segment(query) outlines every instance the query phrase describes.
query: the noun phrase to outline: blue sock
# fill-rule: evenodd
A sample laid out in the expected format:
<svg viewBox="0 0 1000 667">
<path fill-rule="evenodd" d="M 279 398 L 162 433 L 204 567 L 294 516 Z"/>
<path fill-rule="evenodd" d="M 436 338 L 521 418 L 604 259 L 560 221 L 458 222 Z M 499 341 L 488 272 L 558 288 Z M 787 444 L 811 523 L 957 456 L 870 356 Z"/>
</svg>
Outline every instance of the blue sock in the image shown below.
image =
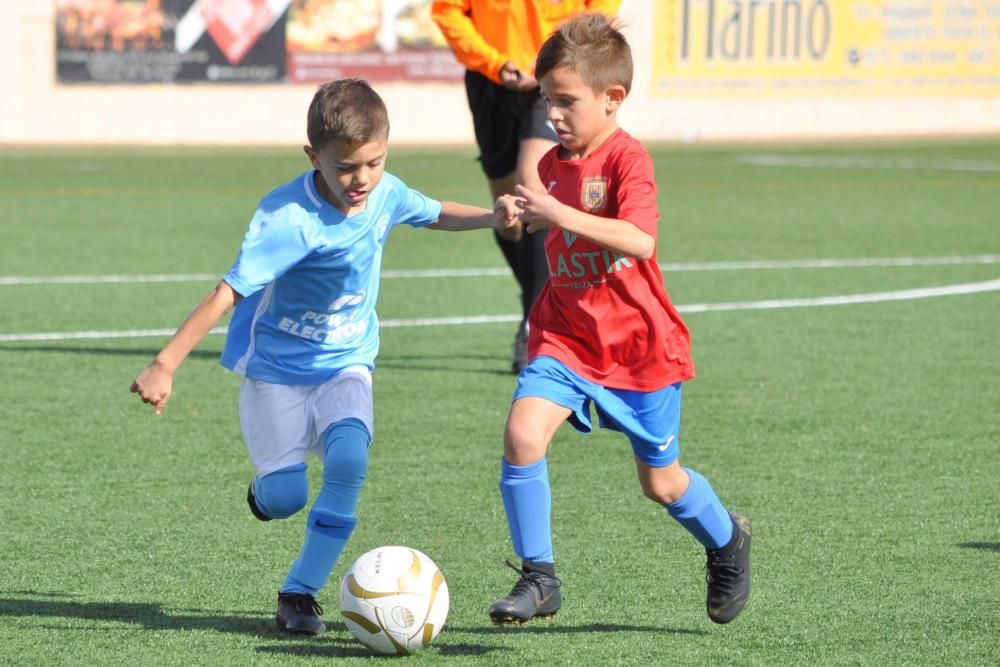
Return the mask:
<svg viewBox="0 0 1000 667">
<path fill-rule="evenodd" d="M 291 516 L 303 508 L 308 503 L 308 482 L 306 474 L 307 466 L 303 463 L 286 467 L 263 476 L 254 479 L 254 496 L 257 507 L 264 514 L 273 519 L 283 519 Z"/>
<path fill-rule="evenodd" d="M 315 597 L 327 581 L 356 523 L 355 509 L 368 466 L 368 448 L 371 439 L 367 429 L 358 419 L 348 419 L 334 423 L 324 434 L 325 456 L 323 487 L 309 514 L 305 540 L 298 557 L 293 563 L 280 592 L 306 593 Z"/>
<path fill-rule="evenodd" d="M 681 497 L 674 503 L 666 506 L 668 513 L 679 522 L 706 548 L 717 549 L 727 545 L 732 537 L 733 525 L 731 518 L 707 480 L 694 470 L 684 468 L 690 479 L 689 487 Z"/>
<path fill-rule="evenodd" d="M 526 466 L 515 466 L 502 459 L 501 466 L 501 477 L 499 485 L 515 552 L 525 562 L 554 563 L 551 533 L 551 492 L 547 471 L 546 458 L 537 462 Z"/>
</svg>

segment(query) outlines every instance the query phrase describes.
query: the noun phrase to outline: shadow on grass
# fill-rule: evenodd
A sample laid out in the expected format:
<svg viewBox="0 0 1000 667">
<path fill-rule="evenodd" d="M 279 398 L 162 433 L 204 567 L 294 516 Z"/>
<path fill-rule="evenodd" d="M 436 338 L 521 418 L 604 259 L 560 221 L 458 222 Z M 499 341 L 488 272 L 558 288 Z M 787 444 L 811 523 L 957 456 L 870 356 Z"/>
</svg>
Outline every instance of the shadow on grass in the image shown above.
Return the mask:
<svg viewBox="0 0 1000 667">
<path fill-rule="evenodd" d="M 294 644 L 261 646 L 256 649 L 257 653 L 283 656 L 334 658 L 354 657 L 394 659 L 398 656 L 373 653 L 353 639 L 335 638 L 309 642 L 302 642 Z M 508 650 L 500 647 L 466 644 L 446 643 L 439 640 L 423 652 L 438 654 L 442 656 L 481 656 L 496 651 Z"/>
<path fill-rule="evenodd" d="M 272 639 L 280 642 L 258 647 L 255 651 L 264 654 L 304 657 L 379 657 L 352 639 L 331 632 L 321 638 L 291 637 L 277 630 L 269 614 L 246 615 L 228 612 L 222 613 L 196 609 L 180 609 L 178 614 L 167 613 L 156 603 L 83 602 L 67 600 L 75 596 L 63 592 L 19 590 L 0 593 L 0 617 L 82 619 L 93 621 L 137 625 L 147 630 L 210 631 L 248 635 L 261 639 Z M 579 625 L 537 625 L 510 628 L 487 626 L 462 627 L 448 626 L 449 633 L 500 636 L 523 633 L 530 634 L 589 634 L 630 632 L 705 635 L 706 631 L 650 626 L 595 623 Z M 446 639 L 435 644 L 428 650 L 444 656 L 480 656 L 507 649 L 503 647 L 451 642 Z M 45 625 L 50 629 L 74 632 L 97 629 L 74 626 Z"/>
<path fill-rule="evenodd" d="M 277 630 L 270 614 L 244 615 L 229 613 L 212 613 L 207 610 L 182 609 L 196 614 L 172 614 L 164 612 L 159 604 L 145 603 L 85 602 L 67 601 L 72 595 L 60 592 L 36 591 L 9 591 L 7 595 L 30 596 L 22 598 L 0 597 L 0 617 L 82 619 L 93 621 L 137 625 L 147 630 L 212 631 L 247 635 L 277 642 L 256 648 L 258 653 L 310 657 L 373 657 L 372 653 L 358 642 L 345 636 L 337 637 L 336 629 L 322 637 L 292 636 Z M 443 643 L 434 647 L 435 651 L 443 655 L 470 656 L 482 655 L 499 649 L 487 646 Z M 46 629 L 74 632 L 105 629 L 100 626 L 87 627 L 45 624 Z"/>
<path fill-rule="evenodd" d="M 965 542 L 958 545 L 963 548 L 1000 552 L 1000 542 Z"/>
<path fill-rule="evenodd" d="M 599 623 L 595 623 L 576 625 L 566 625 L 534 623 L 530 625 L 486 626 L 460 627 L 449 625 L 445 627 L 452 632 L 461 632 L 475 634 L 584 634 L 632 632 L 657 634 L 707 635 L 708 631 L 693 629 L 676 628 L 642 625 L 630 625 Z"/>
<path fill-rule="evenodd" d="M 25 345 L 9 343 L 10 344 L 0 344 L 0 352 L 49 352 L 75 354 L 126 356 L 134 356 L 148 358 L 155 357 L 161 349 L 143 348 L 115 348 L 84 346 L 60 345 Z M 222 351 L 200 350 L 193 350 L 188 357 L 200 359 L 218 359 Z"/>
<path fill-rule="evenodd" d="M 638 625 L 623 625 L 596 623 L 570 626 L 537 624 L 521 627 L 473 626 L 469 627 L 446 625 L 445 630 L 449 638 L 461 633 L 486 636 L 501 637 L 519 634 L 592 634 L 630 632 L 660 634 L 708 635 L 708 631 Z M 396 656 L 380 656 L 369 651 L 357 642 L 347 638 L 335 638 L 317 642 L 262 646 L 257 648 L 258 653 L 304 657 L 375 657 L 392 658 Z M 452 642 L 439 638 L 428 651 L 446 657 L 467 656 L 482 656 L 493 652 L 510 650 L 504 647 Z"/>
<path fill-rule="evenodd" d="M 0 617 L 29 617 L 83 619 L 137 625 L 150 630 L 207 630 L 256 636 L 279 635 L 269 615 L 246 615 L 213 613 L 207 610 L 196 614 L 172 614 L 164 612 L 160 605 L 151 603 L 82 602 L 66 600 L 72 596 L 58 592 L 16 591 L 7 594 L 33 597 L 0 597 Z M 67 630 L 77 630 L 68 626 Z M 199 612 L 203 610 L 188 610 Z"/>
</svg>

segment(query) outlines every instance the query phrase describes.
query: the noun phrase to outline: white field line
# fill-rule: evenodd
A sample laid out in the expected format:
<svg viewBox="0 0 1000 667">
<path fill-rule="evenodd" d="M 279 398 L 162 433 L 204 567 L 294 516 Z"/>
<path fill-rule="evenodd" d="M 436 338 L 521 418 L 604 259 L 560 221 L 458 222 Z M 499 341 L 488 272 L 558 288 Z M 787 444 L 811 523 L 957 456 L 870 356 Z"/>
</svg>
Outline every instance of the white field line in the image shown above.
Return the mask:
<svg viewBox="0 0 1000 667">
<path fill-rule="evenodd" d="M 944 286 L 862 294 L 807 298 L 775 299 L 758 301 L 700 304 L 691 304 L 677 307 L 681 312 L 689 313 L 747 310 L 763 310 L 859 304 L 909 300 L 995 291 L 1000 291 L 1000 279 L 981 282 L 958 284 Z"/>
<path fill-rule="evenodd" d="M 661 270 L 668 272 L 691 272 L 747 270 L 814 269 L 863 268 L 956 265 L 986 265 L 1000 263 L 1000 255 L 987 254 L 966 256 L 841 258 L 825 258 L 790 260 L 756 260 L 682 263 L 660 263 Z M 80 285 L 101 284 L 126 284 L 217 281 L 222 277 L 218 274 L 204 273 L 183 273 L 177 274 L 127 275 L 123 274 L 99 275 L 33 276 L 0 276 L 0 286 L 76 284 Z M 510 276 L 510 270 L 504 267 L 490 268 L 391 270 L 382 271 L 382 279 L 444 278 Z"/>
<path fill-rule="evenodd" d="M 751 310 L 769 310 L 885 302 L 1000 291 L 1000 279 L 989 281 L 885 292 L 810 298 L 775 299 L 758 301 L 680 305 L 678 309 L 684 313 L 694 313 Z M 164 337 L 172 335 L 175 329 L 148 329 L 144 330 L 62 332 L 13 334 L 0 334 L 0 342 L 54 341 L 65 340 Z M 503 315 L 385 320 L 380 323 L 383 328 L 400 328 L 434 326 L 450 326 L 518 322 L 521 316 L 514 314 Z M 227 332 L 225 327 L 211 329 L 210 334 L 221 334 Z"/>
<path fill-rule="evenodd" d="M 1000 161 L 950 158 L 926 158 L 920 159 L 900 157 L 894 158 L 872 158 L 857 156 L 805 156 L 770 154 L 750 154 L 737 156 L 737 161 L 755 166 L 770 167 L 797 167 L 835 169 L 887 169 L 912 170 L 994 172 L 1000 171 Z"/>
</svg>

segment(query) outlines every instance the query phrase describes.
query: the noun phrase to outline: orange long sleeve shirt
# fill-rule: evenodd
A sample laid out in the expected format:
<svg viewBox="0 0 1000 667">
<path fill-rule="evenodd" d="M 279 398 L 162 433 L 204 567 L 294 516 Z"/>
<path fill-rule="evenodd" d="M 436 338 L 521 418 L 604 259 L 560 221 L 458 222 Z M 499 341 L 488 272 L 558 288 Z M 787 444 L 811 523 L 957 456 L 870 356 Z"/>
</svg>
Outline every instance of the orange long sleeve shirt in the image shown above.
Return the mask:
<svg viewBox="0 0 1000 667">
<path fill-rule="evenodd" d="M 532 73 L 537 52 L 547 37 L 563 22 L 579 13 L 598 12 L 614 17 L 620 5 L 620 0 L 512 0 L 508 2 L 485 0 L 435 0 L 432 5 L 432 16 L 461 64 L 468 69 L 482 74 L 495 82 L 500 84 L 500 70 L 509 59 L 522 71 Z"/>
</svg>

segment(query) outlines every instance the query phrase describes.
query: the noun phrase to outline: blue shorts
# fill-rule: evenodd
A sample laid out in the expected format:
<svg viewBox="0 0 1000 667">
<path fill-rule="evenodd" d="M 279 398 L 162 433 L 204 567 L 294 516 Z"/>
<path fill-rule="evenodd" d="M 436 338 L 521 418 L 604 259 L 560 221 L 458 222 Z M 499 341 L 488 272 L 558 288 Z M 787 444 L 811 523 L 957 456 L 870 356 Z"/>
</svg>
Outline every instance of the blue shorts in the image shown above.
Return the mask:
<svg viewBox="0 0 1000 667">
<path fill-rule="evenodd" d="M 635 456 L 650 467 L 662 467 L 672 464 L 679 456 L 679 438 L 681 391 L 680 382 L 656 391 L 648 392 L 608 388 L 584 379 L 552 357 L 540 356 L 533 359 L 518 377 L 518 385 L 512 400 L 528 397 L 543 398 L 571 410 L 568 420 L 580 433 L 590 433 L 592 429 L 590 410 L 591 402 L 596 407 L 600 427 L 625 433 L 630 442 Z"/>
</svg>

